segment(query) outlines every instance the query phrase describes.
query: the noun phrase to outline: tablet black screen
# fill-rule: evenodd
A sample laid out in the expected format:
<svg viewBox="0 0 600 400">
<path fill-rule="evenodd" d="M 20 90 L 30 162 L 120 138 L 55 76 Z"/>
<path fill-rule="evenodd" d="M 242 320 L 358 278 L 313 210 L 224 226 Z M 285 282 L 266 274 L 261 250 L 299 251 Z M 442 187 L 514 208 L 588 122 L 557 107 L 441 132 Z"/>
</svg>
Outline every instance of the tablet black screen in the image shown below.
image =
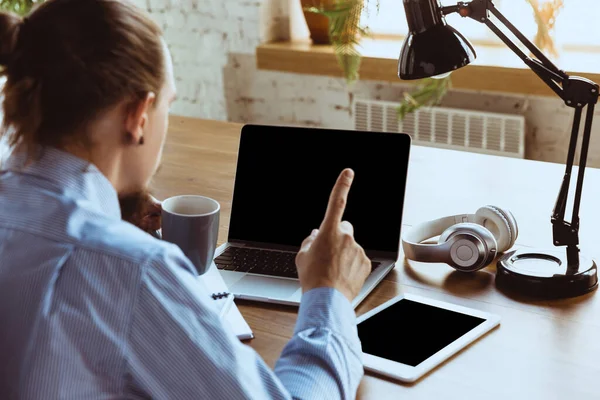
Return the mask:
<svg viewBox="0 0 600 400">
<path fill-rule="evenodd" d="M 442 349 L 484 322 L 484 319 L 405 299 L 403 299 L 369 318 L 358 325 L 358 332 L 362 345 L 362 351 L 368 354 L 415 367 Z"/>
</svg>

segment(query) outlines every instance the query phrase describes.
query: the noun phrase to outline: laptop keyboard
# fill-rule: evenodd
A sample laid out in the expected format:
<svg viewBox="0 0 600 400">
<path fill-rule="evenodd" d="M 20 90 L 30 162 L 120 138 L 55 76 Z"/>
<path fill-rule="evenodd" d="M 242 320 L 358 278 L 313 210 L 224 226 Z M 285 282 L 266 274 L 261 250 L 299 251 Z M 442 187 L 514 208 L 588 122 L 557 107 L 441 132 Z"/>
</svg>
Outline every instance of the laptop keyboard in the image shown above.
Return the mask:
<svg viewBox="0 0 600 400">
<path fill-rule="evenodd" d="M 214 259 L 218 269 L 264 275 L 291 278 L 298 278 L 295 262 L 296 253 L 271 250 L 236 247 L 228 247 L 223 254 Z M 372 262 L 371 268 L 371 272 L 381 264 L 378 262 Z"/>
</svg>

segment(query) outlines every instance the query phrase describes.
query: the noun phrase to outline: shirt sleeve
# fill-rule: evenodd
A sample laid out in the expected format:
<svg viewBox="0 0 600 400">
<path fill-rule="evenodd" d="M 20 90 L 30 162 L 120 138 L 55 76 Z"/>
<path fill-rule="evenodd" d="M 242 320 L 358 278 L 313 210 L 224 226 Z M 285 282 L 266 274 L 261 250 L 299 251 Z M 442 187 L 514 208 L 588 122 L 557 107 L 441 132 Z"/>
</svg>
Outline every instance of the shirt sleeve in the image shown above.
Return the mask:
<svg viewBox="0 0 600 400">
<path fill-rule="evenodd" d="M 200 398 L 223 399 L 256 398 L 275 399 L 354 398 L 363 372 L 360 344 L 357 337 L 354 311 L 345 297 L 334 289 L 322 288 L 313 290 L 304 294 L 294 335 L 283 351 L 273 372 L 254 350 L 240 341 L 221 320 L 210 304 L 209 292 L 195 276 L 191 264 L 177 248 L 168 251 L 148 263 L 140 281 L 136 303 L 132 312 L 130 332 L 127 346 L 126 385 L 124 389 L 128 394 L 161 398 L 193 399 Z"/>
<path fill-rule="evenodd" d="M 337 290 L 330 288 L 317 288 L 303 294 L 293 338 L 285 347 L 275 367 L 275 372 L 290 393 L 297 399 L 328 399 L 333 398 L 354 399 L 363 374 L 362 351 L 357 332 L 355 313 L 348 299 Z"/>
</svg>

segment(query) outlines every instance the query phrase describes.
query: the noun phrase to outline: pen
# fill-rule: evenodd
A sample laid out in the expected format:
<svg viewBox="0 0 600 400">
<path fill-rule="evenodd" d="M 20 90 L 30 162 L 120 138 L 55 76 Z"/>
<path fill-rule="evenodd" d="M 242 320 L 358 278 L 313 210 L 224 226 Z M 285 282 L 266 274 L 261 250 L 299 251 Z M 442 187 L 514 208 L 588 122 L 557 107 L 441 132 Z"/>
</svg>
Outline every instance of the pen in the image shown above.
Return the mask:
<svg viewBox="0 0 600 400">
<path fill-rule="evenodd" d="M 225 302 L 220 312 L 219 316 L 222 318 L 228 313 L 234 303 L 234 297 L 232 294 L 226 298 L 225 301 Z"/>
</svg>

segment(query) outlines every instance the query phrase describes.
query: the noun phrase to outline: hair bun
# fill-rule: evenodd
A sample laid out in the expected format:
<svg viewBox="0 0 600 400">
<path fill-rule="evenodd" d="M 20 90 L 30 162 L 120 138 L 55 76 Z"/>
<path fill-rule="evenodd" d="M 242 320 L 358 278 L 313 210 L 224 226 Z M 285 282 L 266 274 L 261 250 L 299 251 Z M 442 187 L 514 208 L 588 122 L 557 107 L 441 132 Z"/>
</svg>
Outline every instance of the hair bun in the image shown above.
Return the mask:
<svg viewBox="0 0 600 400">
<path fill-rule="evenodd" d="M 17 42 L 18 34 L 23 22 L 23 18 L 11 13 L 0 12 L 0 65 L 5 66 L 8 64 L 11 59 Z"/>
</svg>

